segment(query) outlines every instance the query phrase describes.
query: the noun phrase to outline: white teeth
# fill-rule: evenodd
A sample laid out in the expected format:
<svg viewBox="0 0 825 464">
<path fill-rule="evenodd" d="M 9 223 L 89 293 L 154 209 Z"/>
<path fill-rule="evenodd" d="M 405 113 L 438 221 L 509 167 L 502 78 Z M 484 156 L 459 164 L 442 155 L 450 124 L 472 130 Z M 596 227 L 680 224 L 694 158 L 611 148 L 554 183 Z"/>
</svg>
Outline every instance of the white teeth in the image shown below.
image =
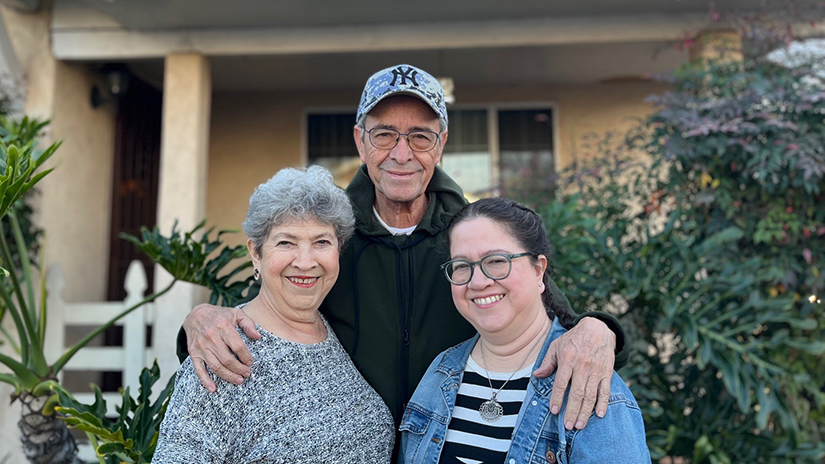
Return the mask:
<svg viewBox="0 0 825 464">
<path fill-rule="evenodd" d="M 305 279 L 289 277 L 289 280 L 296 283 L 301 284 L 309 284 L 314 282 L 317 280 L 317 276 L 316 278 L 311 278 Z"/>
<path fill-rule="evenodd" d="M 492 296 L 483 298 L 474 299 L 473 302 L 478 305 L 488 305 L 498 301 L 502 299 L 504 295 L 494 295 L 496 296 Z"/>
</svg>

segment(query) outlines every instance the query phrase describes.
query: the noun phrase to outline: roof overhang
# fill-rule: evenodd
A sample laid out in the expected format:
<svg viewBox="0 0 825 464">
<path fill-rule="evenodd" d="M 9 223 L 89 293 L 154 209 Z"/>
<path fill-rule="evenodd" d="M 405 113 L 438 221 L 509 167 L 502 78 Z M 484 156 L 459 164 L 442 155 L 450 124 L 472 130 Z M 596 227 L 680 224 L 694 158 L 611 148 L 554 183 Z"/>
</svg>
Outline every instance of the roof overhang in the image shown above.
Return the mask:
<svg viewBox="0 0 825 464">
<path fill-rule="evenodd" d="M 708 0 L 583 0 L 572 2 L 539 0 L 451 2 L 440 0 L 416 0 L 414 8 L 396 1 L 352 0 L 276 1 L 238 0 L 53 0 L 52 40 L 55 57 L 64 60 L 112 60 L 158 58 L 173 53 L 198 53 L 210 56 L 272 55 L 530 46 L 623 42 L 665 41 L 683 38 L 685 33 L 708 24 L 710 5 Z M 749 0 L 716 0 L 714 7 L 728 11 L 744 11 L 758 7 L 764 10 L 766 3 Z M 796 5 L 816 4 L 817 0 L 797 0 Z M 36 0 L 0 0 L 6 2 L 32 3 Z"/>
<path fill-rule="evenodd" d="M 54 57 L 64 60 L 107 60 L 160 58 L 172 53 L 196 53 L 212 56 L 231 56 L 309 54 L 323 53 L 504 47 L 677 40 L 683 36 L 685 28 L 702 20 L 699 15 L 664 16 L 660 15 L 583 18 L 547 18 L 489 21 L 437 22 L 422 24 L 363 25 L 241 30 L 210 29 L 206 30 L 140 31 L 123 28 L 52 28 Z"/>
</svg>

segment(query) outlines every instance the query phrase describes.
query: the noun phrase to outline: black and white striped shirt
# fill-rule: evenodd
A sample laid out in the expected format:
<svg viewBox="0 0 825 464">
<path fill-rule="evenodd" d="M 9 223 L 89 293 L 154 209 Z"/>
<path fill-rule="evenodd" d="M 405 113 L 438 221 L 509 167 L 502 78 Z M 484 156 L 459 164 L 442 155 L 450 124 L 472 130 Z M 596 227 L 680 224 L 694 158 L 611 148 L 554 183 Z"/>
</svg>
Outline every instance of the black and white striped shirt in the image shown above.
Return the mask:
<svg viewBox="0 0 825 464">
<path fill-rule="evenodd" d="M 497 395 L 497 401 L 503 406 L 503 416 L 495 422 L 489 422 L 481 418 L 478 410 L 482 403 L 491 399 L 493 392 L 498 390 L 512 374 L 489 372 L 493 390 L 491 390 L 485 370 L 470 357 L 466 364 L 462 382 L 457 393 L 456 404 L 449 424 L 440 458 L 440 463 L 449 464 L 458 464 L 503 463 L 510 446 L 513 432 L 517 417 L 525 396 L 532 369 L 531 364 L 512 375 L 512 378 Z"/>
</svg>

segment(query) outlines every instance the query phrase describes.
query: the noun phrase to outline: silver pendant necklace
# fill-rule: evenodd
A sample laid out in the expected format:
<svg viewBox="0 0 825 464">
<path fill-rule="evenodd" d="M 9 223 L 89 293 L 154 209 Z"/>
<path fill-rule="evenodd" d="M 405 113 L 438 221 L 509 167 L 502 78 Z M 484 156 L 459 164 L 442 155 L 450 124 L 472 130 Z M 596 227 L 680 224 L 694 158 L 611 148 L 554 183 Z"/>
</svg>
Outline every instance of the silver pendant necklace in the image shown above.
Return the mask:
<svg viewBox="0 0 825 464">
<path fill-rule="evenodd" d="M 501 392 L 508 382 L 512 379 L 516 372 L 519 372 L 524 364 L 531 355 L 537 345 L 539 340 L 543 340 L 544 336 L 540 336 L 518 367 L 497 390 L 493 389 L 489 372 L 486 366 L 486 362 L 483 351 L 483 339 L 479 337 L 479 346 L 481 354 L 482 362 L 490 388 L 492 392 L 491 399 L 482 403 L 479 408 L 479 413 L 482 419 L 488 422 L 497 422 L 503 415 L 503 407 L 497 400 L 497 395 Z M 543 335 L 547 332 L 543 331 Z"/>
</svg>

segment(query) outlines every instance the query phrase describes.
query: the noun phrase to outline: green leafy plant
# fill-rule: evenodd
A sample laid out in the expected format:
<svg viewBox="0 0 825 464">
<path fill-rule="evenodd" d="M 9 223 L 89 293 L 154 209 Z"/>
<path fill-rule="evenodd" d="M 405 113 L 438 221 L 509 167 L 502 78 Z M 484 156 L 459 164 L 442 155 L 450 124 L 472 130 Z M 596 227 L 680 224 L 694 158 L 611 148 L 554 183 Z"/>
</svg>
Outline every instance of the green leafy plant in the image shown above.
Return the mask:
<svg viewBox="0 0 825 464">
<path fill-rule="evenodd" d="M 151 463 L 157 441 L 158 433 L 174 383 L 174 376 L 154 402 L 150 401 L 151 388 L 161 376 L 156 362 L 153 367 L 142 371 L 140 381 L 140 395 L 134 399 L 130 397 L 128 388 L 121 392 L 122 402 L 117 408 L 119 414 L 116 420 L 105 418 L 106 404 L 98 387 L 94 386 L 96 401 L 90 406 L 79 402 L 68 392 L 57 384 L 50 384 L 50 388 L 59 394 L 59 405 L 55 409 L 66 424 L 87 433 L 101 463 Z M 205 230 L 199 239 L 195 237 L 197 232 L 204 228 L 205 221 L 197 225 L 191 232 L 179 233 L 176 222 L 169 237 L 162 235 L 157 227 L 153 229 L 143 228 L 140 238 L 125 234 L 120 236 L 133 244 L 178 280 L 203 286 L 211 290 L 210 302 L 214 304 L 235 305 L 246 298 L 252 280 L 251 276 L 241 280 L 231 281 L 241 272 L 251 266 L 250 261 L 245 261 L 226 273 L 226 268 L 236 259 L 245 257 L 248 251 L 242 246 L 231 247 L 222 245 L 221 236 L 232 231 L 219 231 L 212 240 L 213 228 Z"/>
<path fill-rule="evenodd" d="M 53 363 L 49 365 L 44 354 L 44 349 L 47 318 L 45 279 L 41 273 L 36 294 L 33 283 L 36 279 L 25 251 L 25 244 L 14 214 L 9 214 L 23 269 L 13 269 L 0 287 L 0 304 L 3 310 L 11 315 L 17 332 L 16 337 L 3 333 L 14 348 L 19 358 L 0 354 L 0 362 L 12 371 L 8 374 L 0 374 L 0 381 L 11 384 L 14 388 L 12 401 L 19 399 L 22 405 L 22 419 L 19 424 L 21 429 L 24 452 L 31 462 L 72 462 L 76 451 L 74 441 L 58 417 L 51 413 L 48 406 L 53 401 L 51 389 L 56 386 L 56 375 L 78 351 L 96 336 L 128 313 L 168 291 L 175 281 L 161 291 L 146 298 L 137 304 L 132 306 L 96 329 L 70 348 Z M 9 245 L 0 233 L 0 248 L 5 262 L 9 262 Z"/>
<path fill-rule="evenodd" d="M 60 418 L 71 428 L 75 428 L 84 432 L 89 436 L 101 464 L 138 463 L 147 463 L 151 462 L 158 439 L 158 431 L 165 414 L 174 384 L 174 375 L 153 402 L 151 398 L 152 388 L 161 376 L 156 361 L 151 368 L 144 368 L 141 373 L 138 397 L 133 398 L 128 387 L 121 391 L 121 405 L 116 408 L 118 415 L 116 419 L 106 419 L 107 405 L 98 387 L 94 385 L 95 401 L 91 406 L 80 403 L 68 392 L 57 384 L 52 387 L 59 397 L 59 405 L 54 410 L 64 415 Z"/>
<path fill-rule="evenodd" d="M 630 382 L 644 413 L 650 450 L 655 461 L 668 455 L 696 463 L 816 463 L 825 457 L 825 392 L 825 335 L 821 296 L 825 288 L 825 246 L 825 155 L 825 89 L 820 81 L 809 79 L 810 71 L 806 66 L 782 67 L 747 53 L 743 62 L 696 62 L 669 77 L 674 90 L 651 100 L 657 108 L 617 151 L 612 150 L 562 176 L 559 201 L 541 206 L 555 254 L 556 278 L 576 308 L 601 308 L 617 312 L 632 341 L 630 362 L 622 374 Z"/>
<path fill-rule="evenodd" d="M 27 427 L 28 422 L 52 424 L 60 418 L 51 414 L 50 406 L 57 398 L 43 399 L 52 396 L 52 390 L 57 388 L 56 375 L 74 355 L 95 337 L 130 312 L 168 292 L 178 280 L 206 286 L 213 290 L 212 301 L 229 305 L 243 297 L 243 292 L 248 286 L 248 279 L 241 284 L 229 282 L 230 278 L 248 266 L 247 262 L 238 266 L 224 277 L 220 275 L 225 267 L 235 258 L 245 255 L 246 250 L 241 246 L 219 250 L 222 231 L 214 241 L 208 237 L 212 229 L 207 230 L 199 241 L 194 238 L 195 232 L 203 227 L 203 222 L 192 231 L 180 234 L 174 226 L 170 237 L 162 236 L 157 230 L 151 231 L 145 230 L 142 239 L 128 238 L 172 275 L 172 281 L 163 289 L 143 299 L 93 330 L 50 365 L 46 362 L 44 354 L 44 338 L 46 324 L 45 289 L 45 279 L 40 279 L 39 306 L 35 306 L 34 292 L 30 284 L 33 280 L 26 256 L 21 254 L 24 265 L 22 272 L 11 272 L 9 277 L 15 290 L 14 294 L 7 293 L 0 285 L 0 296 L 3 300 L 5 310 L 10 312 L 18 330 L 17 339 L 9 336 L 9 340 L 19 349 L 22 360 L 18 361 L 8 356 L 0 355 L 0 362 L 10 368 L 14 374 L 0 374 L 0 380 L 15 385 L 14 399 L 20 398 L 24 406 L 24 420 L 20 422 L 23 430 L 24 449 L 38 450 L 36 446 L 27 447 L 27 439 L 43 427 Z M 58 427 L 49 425 L 50 433 L 59 433 L 67 449 L 64 454 L 73 456 L 75 447 L 71 437 Z M 26 248 L 22 236 L 17 227 L 14 234 L 19 250 Z M 8 256 L 8 247 L 3 239 L 0 243 L 4 257 Z M 24 292 L 18 274 L 22 276 L 22 282 L 28 285 L 28 291 Z M 10 214 L 12 225 L 17 226 L 14 215 Z M 208 258 L 214 252 L 216 257 Z M 122 408 L 131 407 L 123 404 Z"/>
<path fill-rule="evenodd" d="M 0 224 L 0 254 L 4 265 L 9 267 L 0 278 L 0 319 L 9 313 L 17 333 L 0 332 L 15 352 L 11 355 L 0 354 L 0 362 L 12 372 L 0 374 L 0 381 L 14 386 L 12 400 L 20 400 L 23 406 L 20 424 L 24 451 L 30 462 L 71 462 L 76 452 L 76 447 L 64 424 L 49 409 L 56 399 L 51 389 L 57 387 L 56 376 L 70 359 L 94 338 L 130 312 L 168 292 L 179 279 L 213 288 L 213 300 L 227 304 L 242 294 L 242 286 L 228 281 L 245 266 L 240 266 L 227 276 L 218 275 L 231 260 L 241 255 L 238 247 L 219 250 L 220 240 L 208 240 L 208 230 L 200 242 L 193 240 L 193 235 L 203 224 L 191 232 L 182 235 L 174 229 L 168 238 L 156 233 L 145 233 L 144 240 L 132 240 L 156 259 L 174 278 L 166 287 L 125 310 L 89 333 L 51 364 L 45 359 L 44 350 L 47 317 L 45 279 L 31 264 L 30 253 L 32 234 L 25 234 L 13 207 L 29 191 L 52 170 L 42 168 L 60 146 L 57 142 L 42 152 L 35 151 L 35 136 L 46 124 L 25 118 L 20 121 L 0 120 L 0 179 L 0 210 L 3 220 Z M 216 252 L 216 258 L 208 259 L 211 252 Z"/>
<path fill-rule="evenodd" d="M 34 141 L 30 140 L 24 145 L 13 144 L 22 137 L 18 136 L 5 136 L 0 144 L 0 217 L 5 217 L 9 210 L 30 190 L 44 177 L 50 173 L 51 169 L 37 171 L 52 156 L 59 146 L 59 143 L 52 145 L 44 151 L 39 153 L 34 148 Z M 25 126 L 25 130 L 32 130 L 41 128 L 46 123 L 39 123 L 33 120 L 20 125 Z M 3 256 L 4 263 L 12 263 L 11 256 Z M 12 141 L 11 146 L 5 143 L 6 137 Z M 10 124 L 6 122 L 0 125 L 6 129 Z M 0 271 L 6 275 L 8 271 L 0 267 Z"/>
<path fill-rule="evenodd" d="M 247 292 L 253 280 L 251 276 L 238 280 L 236 276 L 253 265 L 250 261 L 246 260 L 227 273 L 225 269 L 234 260 L 246 257 L 248 253 L 246 247 L 239 245 L 234 247 L 224 246 L 218 253 L 217 251 L 223 244 L 221 239 L 224 234 L 237 232 L 232 230 L 219 231 L 214 239 L 209 238 L 215 228 L 210 228 L 204 231 L 198 242 L 193 237 L 196 232 L 204 228 L 206 221 L 202 221 L 193 230 L 182 235 L 177 230 L 177 221 L 173 226 L 171 234 L 168 238 L 161 235 L 157 227 L 151 230 L 145 227 L 141 228 L 141 238 L 121 233 L 122 238 L 132 243 L 155 263 L 160 265 L 179 280 L 199 285 L 207 288 L 211 291 L 209 303 L 227 306 L 235 306 L 247 297 Z"/>
<path fill-rule="evenodd" d="M 35 157 L 41 155 L 37 150 L 38 135 L 45 129 L 49 122 L 25 117 L 21 119 L 0 116 L 0 137 L 7 146 L 13 144 L 19 147 L 31 146 Z M 40 241 L 43 231 L 32 222 L 33 210 L 28 201 L 36 192 L 35 188 L 30 188 L 11 207 L 15 214 L 28 249 L 28 256 L 31 263 L 36 265 L 36 261 L 40 246 Z M 3 217 L 0 221 L 6 236 L 6 240 L 11 243 L 15 241 L 11 233 L 12 229 L 9 217 Z M 12 247 L 10 251 L 12 261 L 6 265 L 16 269 L 21 269 L 21 262 L 17 255 L 18 251 L 16 247 Z M 2 98 L 0 98 L 0 109 L 2 109 Z M 0 79 L 0 87 L 2 87 L 2 79 Z"/>
<path fill-rule="evenodd" d="M 1 125 L 0 134 L 3 138 L 3 142 L 0 146 L 0 216 L 5 216 L 13 204 L 44 177 L 50 173 L 52 169 L 48 169 L 35 173 L 54 153 L 60 145 L 59 143 L 54 144 L 41 153 L 35 152 L 33 137 L 15 134 L 13 130 L 32 131 L 37 131 L 47 124 L 33 120 L 20 123 L 19 128 L 15 129 L 14 124 L 7 121 Z M 18 144 L 22 140 L 26 144 Z M 8 138 L 10 144 L 5 143 Z"/>
<path fill-rule="evenodd" d="M 0 268 L 0 320 L 8 313 L 13 321 L 17 334 L 16 340 L 9 332 L 3 330 L 2 335 L 9 342 L 17 356 L 0 354 L 0 362 L 12 372 L 0 374 L 0 381 L 11 384 L 14 388 L 12 399 L 20 399 L 23 407 L 20 425 L 23 436 L 24 452 L 33 463 L 45 459 L 55 462 L 71 462 L 74 456 L 74 443 L 67 431 L 58 421 L 42 414 L 43 396 L 48 394 L 49 385 L 54 381 L 54 370 L 46 362 L 43 350 L 46 318 L 44 278 L 35 293 L 35 274 L 32 268 L 26 243 L 16 215 L 10 211 L 24 195 L 49 173 L 52 169 L 40 169 L 58 148 L 59 144 L 54 144 L 41 153 L 35 151 L 33 137 L 25 137 L 29 141 L 22 145 L 0 143 L 0 216 L 3 220 L 0 224 L 0 254 L 4 266 L 8 266 L 10 270 Z M 21 125 L 36 132 L 44 125 L 31 119 Z M 22 141 L 20 137 L 4 133 L 4 138 L 14 142 Z M 45 438 L 48 446 L 38 446 L 34 443 Z M 12 126 L 7 120 L 1 124 L 3 131 Z M 9 238 L 13 238 L 14 249 L 9 245 Z M 3 222 L 10 229 L 7 234 Z M 36 297 L 40 297 L 39 306 Z"/>
</svg>

